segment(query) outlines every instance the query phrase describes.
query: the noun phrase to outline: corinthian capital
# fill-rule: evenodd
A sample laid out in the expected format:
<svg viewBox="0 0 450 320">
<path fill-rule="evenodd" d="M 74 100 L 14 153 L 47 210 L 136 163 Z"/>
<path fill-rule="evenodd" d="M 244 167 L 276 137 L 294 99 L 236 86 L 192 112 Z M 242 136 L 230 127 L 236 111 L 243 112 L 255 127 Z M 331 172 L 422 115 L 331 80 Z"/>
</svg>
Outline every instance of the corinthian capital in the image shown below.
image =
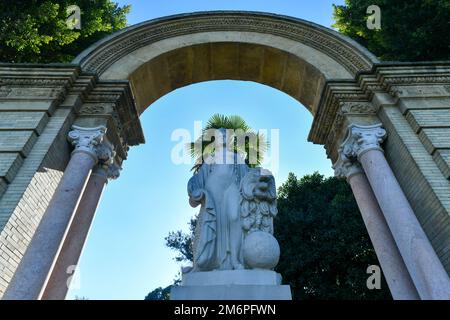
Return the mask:
<svg viewBox="0 0 450 320">
<path fill-rule="evenodd" d="M 99 162 L 103 165 L 108 165 L 113 164 L 115 155 L 116 155 L 115 149 L 112 143 L 105 136 L 101 143 L 96 146 L 95 149 L 98 159 Z"/>
<path fill-rule="evenodd" d="M 371 150 L 378 150 L 383 151 L 381 144 L 386 136 L 386 132 L 381 126 L 381 124 L 377 124 L 368 126 L 364 126 L 352 124 L 348 126 L 347 132 L 347 136 L 345 140 L 341 146 L 342 153 L 349 159 L 358 158 L 364 153 Z"/>
<path fill-rule="evenodd" d="M 97 146 L 96 150 L 99 161 L 99 166 L 103 168 L 106 178 L 110 180 L 116 179 L 119 177 L 121 168 L 115 161 L 116 154 L 115 149 L 112 143 L 105 137 L 101 144 Z"/>
<path fill-rule="evenodd" d="M 106 132 L 106 128 L 102 126 L 97 127 L 93 128 L 86 128 L 73 125 L 71 130 L 68 134 L 68 139 L 71 144 L 75 147 L 73 153 L 79 152 L 83 152 L 89 154 L 98 162 L 97 147 L 103 140 L 104 136 Z"/>
<path fill-rule="evenodd" d="M 122 168 L 117 164 L 114 163 L 108 166 L 107 175 L 108 179 L 113 180 L 117 179 L 120 175 L 120 172 Z"/>
<path fill-rule="evenodd" d="M 361 166 L 357 161 L 349 159 L 349 158 L 345 156 L 341 148 L 339 152 L 339 157 L 338 159 L 333 166 L 334 172 L 335 172 L 335 176 L 339 178 L 346 178 L 347 180 L 352 176 L 356 174 L 364 172 Z"/>
<path fill-rule="evenodd" d="M 114 180 L 118 178 L 120 174 L 121 167 L 117 164 L 114 161 L 113 163 L 105 164 L 98 164 L 94 169 L 92 173 L 94 175 L 100 176 L 104 178 L 106 180 Z"/>
</svg>

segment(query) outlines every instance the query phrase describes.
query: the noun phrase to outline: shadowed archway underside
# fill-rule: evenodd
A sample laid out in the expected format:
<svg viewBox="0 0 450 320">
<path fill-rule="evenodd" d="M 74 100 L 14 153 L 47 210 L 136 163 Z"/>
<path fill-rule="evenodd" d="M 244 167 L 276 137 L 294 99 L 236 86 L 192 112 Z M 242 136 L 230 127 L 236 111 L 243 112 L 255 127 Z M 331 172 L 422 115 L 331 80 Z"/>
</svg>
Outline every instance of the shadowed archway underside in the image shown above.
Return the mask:
<svg viewBox="0 0 450 320">
<path fill-rule="evenodd" d="M 301 102 L 314 115 L 317 109 L 323 88 L 327 80 L 353 79 L 358 72 L 370 70 L 378 60 L 368 51 L 350 39 L 334 31 L 306 21 L 289 17 L 264 13 L 219 11 L 184 14 L 149 21 L 127 28 L 104 39 L 81 53 L 74 61 L 82 66 L 82 70 L 98 73 L 101 80 L 129 80 L 139 114 L 143 112 L 149 105 L 163 95 L 180 87 L 203 81 L 224 79 L 253 81 L 279 89 Z"/>
</svg>

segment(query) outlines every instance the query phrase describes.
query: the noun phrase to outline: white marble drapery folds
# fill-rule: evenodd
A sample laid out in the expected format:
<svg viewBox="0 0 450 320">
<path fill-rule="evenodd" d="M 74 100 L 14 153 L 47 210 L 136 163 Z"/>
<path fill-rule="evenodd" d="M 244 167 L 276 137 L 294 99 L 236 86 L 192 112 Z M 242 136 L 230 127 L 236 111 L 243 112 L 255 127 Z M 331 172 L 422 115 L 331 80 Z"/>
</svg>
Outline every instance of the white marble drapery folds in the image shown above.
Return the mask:
<svg viewBox="0 0 450 320">
<path fill-rule="evenodd" d="M 225 163 L 221 161 L 210 160 L 202 164 L 198 172 L 188 181 L 188 192 L 190 205 L 194 207 L 201 205 L 194 243 L 194 262 L 193 271 L 244 269 L 243 259 L 241 250 L 243 234 L 240 218 L 240 210 L 239 206 L 240 200 L 239 187 L 241 178 L 245 176 L 249 169 L 245 163 L 235 163 L 233 152 L 225 151 L 231 160 Z M 223 152 L 217 149 L 217 153 Z"/>
<path fill-rule="evenodd" d="M 279 260 L 279 246 L 273 235 L 273 216 L 277 214 L 275 180 L 270 172 L 261 168 L 250 168 L 245 162 L 245 157 L 228 146 L 228 143 L 216 143 L 214 153 L 206 158 L 204 162 L 188 183 L 189 202 L 194 207 L 201 205 L 193 245 L 194 258 L 192 272 L 219 270 L 238 270 L 248 268 L 273 268 Z M 258 249 L 253 246 L 253 241 L 259 242 Z"/>
</svg>

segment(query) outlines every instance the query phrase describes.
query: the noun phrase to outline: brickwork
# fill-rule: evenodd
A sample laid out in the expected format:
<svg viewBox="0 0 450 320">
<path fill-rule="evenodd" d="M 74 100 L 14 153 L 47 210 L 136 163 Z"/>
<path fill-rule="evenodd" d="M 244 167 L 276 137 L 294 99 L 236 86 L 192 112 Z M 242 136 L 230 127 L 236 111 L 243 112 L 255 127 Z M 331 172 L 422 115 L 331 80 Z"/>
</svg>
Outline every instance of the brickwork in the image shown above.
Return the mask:
<svg viewBox="0 0 450 320">
<path fill-rule="evenodd" d="M 59 68 L 42 68 L 40 73 L 36 74 L 36 68 L 0 68 L 0 76 L 3 85 L 0 89 L 5 93 L 0 96 L 0 297 L 2 296 L 18 265 L 28 245 L 61 177 L 69 156 L 70 151 L 65 140 L 65 135 L 74 117 L 73 108 L 56 108 L 62 100 L 66 89 L 74 79 L 76 72 L 76 67 Z"/>
<path fill-rule="evenodd" d="M 22 257 L 28 244 L 31 239 L 48 204 L 62 176 L 65 167 L 68 161 L 70 153 L 69 147 L 66 141 L 66 134 L 73 120 L 70 110 L 60 109 L 52 116 L 45 129 L 29 155 L 24 161 L 16 177 L 9 186 L 6 192 L 0 200 L 0 225 L 2 229 L 0 236 L 0 274 L 0 293 L 3 293 Z"/>
<path fill-rule="evenodd" d="M 94 75 L 79 75 L 77 67 L 67 67 L 62 70 L 43 67 L 20 67 L 13 71 L 8 68 L 6 72 L 0 67 L 0 79 L 3 72 L 9 74 L 4 78 L 12 83 L 5 88 L 0 86 L 0 91 L 7 92 L 6 96 L 0 96 L 0 299 L 7 288 L 39 224 L 63 174 L 70 157 L 71 147 L 67 140 L 67 135 L 73 123 L 89 126 L 107 125 L 109 129 L 108 135 L 109 141 L 116 141 L 118 158 L 117 164 L 126 158 L 128 146 L 142 142 L 143 137 L 137 113 L 134 107 L 127 82 L 119 82 L 98 84 Z M 21 74 L 20 85 L 8 78 L 10 71 Z M 50 79 L 34 79 L 38 71 L 44 74 L 51 74 Z M 18 89 L 22 85 L 27 88 L 26 91 Z M 83 109 L 83 100 L 87 102 Z"/>
<path fill-rule="evenodd" d="M 380 112 L 380 117 L 388 133 L 388 138 L 385 144 L 385 150 L 386 156 L 395 174 L 414 210 L 420 222 L 447 271 L 450 272 L 449 250 L 450 246 L 450 220 L 448 214 L 450 210 L 450 185 L 441 172 L 432 157 L 428 152 L 397 107 L 385 107 Z"/>
</svg>

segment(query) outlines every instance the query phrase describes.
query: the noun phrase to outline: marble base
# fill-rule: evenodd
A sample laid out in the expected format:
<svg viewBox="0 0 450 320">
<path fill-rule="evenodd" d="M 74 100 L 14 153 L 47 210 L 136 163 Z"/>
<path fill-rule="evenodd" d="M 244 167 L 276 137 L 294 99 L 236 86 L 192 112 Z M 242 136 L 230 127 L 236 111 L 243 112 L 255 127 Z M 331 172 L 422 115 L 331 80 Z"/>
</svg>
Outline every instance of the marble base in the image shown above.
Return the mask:
<svg viewBox="0 0 450 320">
<path fill-rule="evenodd" d="M 223 271 L 199 272 L 195 272 L 183 274 L 181 286 L 173 287 L 171 291 L 171 300 L 292 300 L 290 285 L 281 285 L 281 275 L 273 271 L 267 270 L 225 270 Z"/>
</svg>

